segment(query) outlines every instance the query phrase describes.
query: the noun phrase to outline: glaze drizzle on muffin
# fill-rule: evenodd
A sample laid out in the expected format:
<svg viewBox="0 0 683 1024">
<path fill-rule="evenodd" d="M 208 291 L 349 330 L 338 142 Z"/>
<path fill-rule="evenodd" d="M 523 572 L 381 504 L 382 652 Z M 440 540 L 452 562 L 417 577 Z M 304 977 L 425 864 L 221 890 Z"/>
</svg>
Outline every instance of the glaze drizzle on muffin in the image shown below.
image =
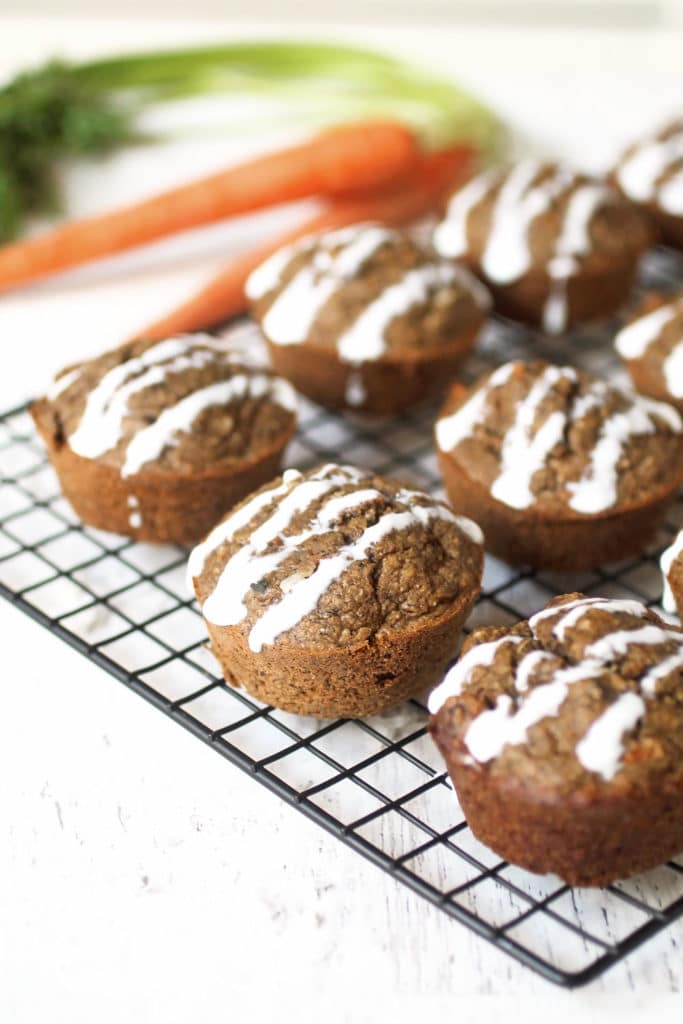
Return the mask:
<svg viewBox="0 0 683 1024">
<path fill-rule="evenodd" d="M 683 295 L 678 295 L 669 301 L 665 301 L 650 311 L 638 316 L 619 331 L 614 342 L 616 350 L 623 359 L 630 363 L 645 361 L 641 370 L 646 371 L 648 381 L 651 376 L 656 388 L 656 397 L 668 398 L 683 402 Z M 651 394 L 655 389 L 644 385 L 643 390 Z M 634 380 L 638 384 L 639 373 L 632 373 Z"/>
<path fill-rule="evenodd" d="M 586 705 L 580 716 L 589 724 L 575 735 L 574 755 L 583 769 L 609 782 L 622 767 L 628 736 L 648 714 L 648 703 L 656 699 L 662 688 L 680 690 L 683 670 L 683 634 L 636 601 L 577 596 L 557 599 L 511 633 L 471 646 L 433 693 L 428 705 L 434 715 L 450 700 L 470 692 L 484 695 L 488 686 L 481 670 L 492 666 L 504 651 L 509 663 L 509 687 L 492 695 L 466 727 L 463 740 L 471 759 L 482 764 L 500 757 L 506 748 L 526 744 L 533 727 L 558 716 L 574 687 L 574 705 L 579 708 L 581 691 L 586 692 Z M 595 636 L 587 643 L 582 625 L 589 614 Z M 635 676 L 631 664 L 636 652 L 645 665 Z"/>
<path fill-rule="evenodd" d="M 372 224 L 362 224 L 320 235 L 277 252 L 251 274 L 246 286 L 247 297 L 254 303 L 266 303 L 261 322 L 264 333 L 271 343 L 280 346 L 303 344 L 335 294 L 342 300 L 350 285 L 367 271 L 381 252 L 402 246 L 407 258 L 403 270 L 399 264 L 391 282 L 378 292 L 371 288 L 360 298 L 350 291 L 347 300 L 352 319 L 334 339 L 339 359 L 354 366 L 378 359 L 391 348 L 390 331 L 392 324 L 415 308 L 435 302 L 446 307 L 462 294 L 482 310 L 488 308 L 489 300 L 485 289 L 466 269 L 423 252 L 398 231 Z"/>
<path fill-rule="evenodd" d="M 634 458 L 624 474 L 622 464 L 634 443 L 656 446 L 658 437 L 682 434 L 683 422 L 675 409 L 615 387 L 571 367 L 558 367 L 539 362 L 528 364 L 513 361 L 495 370 L 465 401 L 443 414 L 436 424 L 437 447 L 444 453 L 454 453 L 478 474 L 478 479 L 495 499 L 514 509 L 525 509 L 552 499 L 579 514 L 592 515 L 613 507 L 624 495 L 626 474 L 634 498 L 646 469 Z M 662 460 L 662 471 L 669 466 Z"/>
<path fill-rule="evenodd" d="M 542 270 L 551 280 L 541 318 L 543 328 L 550 333 L 562 333 L 569 324 L 568 282 L 581 272 L 583 261 L 605 245 L 609 252 L 613 244 L 605 230 L 596 236 L 594 230 L 601 217 L 622 201 L 606 185 L 556 165 L 527 160 L 512 166 L 486 171 L 453 195 L 442 223 L 437 227 L 434 237 L 435 248 L 444 256 L 464 258 L 473 263 L 489 284 L 503 288 L 515 284 L 532 271 Z"/>
<path fill-rule="evenodd" d="M 615 176 L 621 190 L 632 201 L 643 204 L 652 203 L 665 213 L 678 217 L 683 216 L 683 121 L 676 121 L 653 136 L 629 148 L 617 168 Z"/>
<path fill-rule="evenodd" d="M 355 563 L 372 560 L 374 548 L 388 536 L 417 528 L 428 529 L 438 520 L 456 527 L 462 534 L 464 544 L 479 546 L 483 540 L 477 525 L 423 494 L 409 489 L 372 485 L 373 475 L 353 467 L 330 464 L 305 477 L 294 469 L 286 472 L 277 486 L 261 491 L 225 520 L 191 553 L 189 575 L 197 582 L 204 617 L 215 626 L 230 626 L 243 622 L 251 611 L 252 619 L 248 637 L 249 650 L 257 653 L 313 613 L 329 588 Z M 367 509 L 367 524 L 357 535 L 345 537 L 344 523 L 349 516 L 359 515 Z M 253 592 L 262 582 L 270 600 L 256 607 Z M 310 556 L 311 545 L 317 541 L 325 545 L 322 556 Z"/>
</svg>

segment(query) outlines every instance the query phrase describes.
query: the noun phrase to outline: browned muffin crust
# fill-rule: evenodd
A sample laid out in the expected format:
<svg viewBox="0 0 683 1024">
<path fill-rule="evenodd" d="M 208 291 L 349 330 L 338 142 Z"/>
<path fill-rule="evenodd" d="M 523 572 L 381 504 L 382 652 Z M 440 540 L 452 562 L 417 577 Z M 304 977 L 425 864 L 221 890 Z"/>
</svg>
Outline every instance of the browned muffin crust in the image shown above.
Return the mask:
<svg viewBox="0 0 683 1024">
<path fill-rule="evenodd" d="M 543 612 L 513 627 L 477 629 L 466 641 L 460 659 L 430 699 L 432 736 L 442 753 L 469 824 L 479 838 L 507 860 L 538 873 L 554 872 L 570 884 L 599 885 L 654 867 L 683 849 L 683 634 L 637 602 L 590 598 L 574 594 L 553 599 Z"/>
<path fill-rule="evenodd" d="M 152 344 L 143 340 L 129 343 L 61 373 L 46 396 L 33 404 L 31 411 L 46 444 L 64 493 L 80 517 L 90 525 L 136 537 L 140 540 L 190 542 L 203 534 L 225 510 L 278 469 L 281 455 L 296 426 L 295 401 L 290 385 L 267 374 L 250 371 L 234 363 L 230 352 L 206 335 L 187 335 Z"/>
<path fill-rule="evenodd" d="M 407 407 L 441 386 L 456 370 L 473 345 L 490 306 L 486 289 L 464 269 L 440 258 L 406 234 L 375 224 L 363 224 L 317 236 L 275 254 L 250 277 L 246 291 L 268 343 L 273 368 L 303 393 L 325 405 L 375 412 L 391 412 Z"/>
<path fill-rule="evenodd" d="M 683 248 L 683 118 L 667 124 L 653 135 L 633 144 L 626 149 L 610 177 L 613 183 L 623 196 L 650 217 L 664 243 L 678 249 Z"/>
<path fill-rule="evenodd" d="M 561 333 L 573 325 L 609 316 L 627 299 L 640 257 L 651 241 L 652 232 L 646 219 L 603 183 L 554 164 L 527 160 L 515 165 L 486 171 L 455 192 L 434 237 L 435 247 L 443 256 L 461 258 L 479 274 L 493 293 L 496 308 L 504 315 L 538 325 L 550 333 Z"/>
<path fill-rule="evenodd" d="M 641 551 L 652 536 L 683 480 L 683 423 L 676 410 L 609 385 L 577 369 L 540 362 L 505 364 L 466 392 L 456 387 L 435 424 L 440 467 L 453 508 L 477 520 L 484 531 L 487 548 L 511 563 L 573 570 L 602 564 Z"/>
<path fill-rule="evenodd" d="M 642 394 L 670 403 L 683 412 L 683 291 L 673 295 L 651 293 L 644 297 L 631 318 L 615 337 L 615 348 L 624 361 L 636 390 Z"/>
<path fill-rule="evenodd" d="M 474 524 L 453 514 L 446 506 L 395 481 L 382 479 L 367 471 L 331 464 L 302 475 L 293 469 L 253 495 L 227 516 L 192 554 L 189 569 L 217 657 L 229 682 L 246 687 L 256 697 L 289 711 L 326 717 L 358 717 L 385 709 L 433 684 L 457 649 L 460 628 L 478 593 L 483 562 L 480 532 Z"/>
</svg>

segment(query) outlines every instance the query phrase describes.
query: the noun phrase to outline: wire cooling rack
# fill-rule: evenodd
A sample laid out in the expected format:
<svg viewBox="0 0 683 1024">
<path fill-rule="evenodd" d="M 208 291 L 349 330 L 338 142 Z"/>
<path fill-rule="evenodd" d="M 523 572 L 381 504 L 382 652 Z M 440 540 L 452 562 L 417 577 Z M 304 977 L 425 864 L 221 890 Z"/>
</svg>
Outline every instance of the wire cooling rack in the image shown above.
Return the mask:
<svg viewBox="0 0 683 1024">
<path fill-rule="evenodd" d="M 551 876 L 536 876 L 506 864 L 474 838 L 465 822 L 440 759 L 426 731 L 426 706 L 415 700 L 381 716 L 359 721 L 305 719 L 265 706 L 225 684 L 208 649 L 203 622 L 185 584 L 186 553 L 181 548 L 144 545 L 80 525 L 62 496 L 25 408 L 0 415 L 0 594 L 292 805 L 453 918 L 553 982 L 569 987 L 587 983 L 683 914 L 683 857 L 643 876 L 598 890 L 572 889 Z M 430 404 L 390 422 L 332 415 L 304 402 L 299 433 L 288 453 L 287 464 L 306 469 L 322 461 L 341 460 L 404 478 L 436 494 L 442 494 L 430 435 L 436 409 Z M 677 504 L 655 545 L 643 557 L 597 571 L 568 575 L 513 570 L 496 559 L 487 558 L 483 590 L 468 625 L 509 624 L 538 610 L 553 594 L 576 590 L 658 603 L 661 587 L 656 557 L 683 520 L 683 502 Z M 498 322 L 487 332 L 468 368 L 469 377 L 504 359 L 533 354 L 582 365 L 594 372 L 616 374 L 607 336 L 587 333 L 559 343 Z M 683 280 L 680 262 L 664 253 L 654 253 L 646 268 L 647 284 L 671 288 Z M 250 328 L 241 326 L 234 340 L 260 355 Z"/>
</svg>

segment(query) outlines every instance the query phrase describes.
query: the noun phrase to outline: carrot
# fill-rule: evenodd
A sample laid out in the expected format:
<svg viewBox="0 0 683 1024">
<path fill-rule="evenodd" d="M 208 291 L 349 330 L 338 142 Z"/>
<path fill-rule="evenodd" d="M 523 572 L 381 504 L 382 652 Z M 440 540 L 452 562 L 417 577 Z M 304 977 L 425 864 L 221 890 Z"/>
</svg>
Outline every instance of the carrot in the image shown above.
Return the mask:
<svg viewBox="0 0 683 1024">
<path fill-rule="evenodd" d="M 399 226 L 435 210 L 443 199 L 447 190 L 473 169 L 473 154 L 470 148 L 456 147 L 423 156 L 413 175 L 389 190 L 350 194 L 331 203 L 324 210 L 282 236 L 237 257 L 218 275 L 189 300 L 140 332 L 138 336 L 153 340 L 211 327 L 245 311 L 247 304 L 244 292 L 245 283 L 251 272 L 273 252 L 306 236 L 360 222 L 371 220 Z"/>
<path fill-rule="evenodd" d="M 343 125 L 330 129 L 299 145 L 271 153 L 117 211 L 68 224 L 33 239 L 21 241 L 0 248 L 0 290 L 5 289 L 179 232 L 235 215 L 312 196 L 334 194 L 352 187 L 375 188 L 406 174 L 416 163 L 420 152 L 413 133 L 400 123 L 375 121 Z"/>
</svg>

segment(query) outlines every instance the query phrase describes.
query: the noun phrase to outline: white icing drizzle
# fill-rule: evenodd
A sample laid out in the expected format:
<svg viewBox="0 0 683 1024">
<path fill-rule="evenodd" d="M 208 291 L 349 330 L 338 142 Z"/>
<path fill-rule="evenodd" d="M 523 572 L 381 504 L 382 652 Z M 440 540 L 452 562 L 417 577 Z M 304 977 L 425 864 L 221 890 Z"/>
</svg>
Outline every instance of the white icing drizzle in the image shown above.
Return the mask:
<svg viewBox="0 0 683 1024">
<path fill-rule="evenodd" d="M 191 587 L 192 579 L 200 575 L 204 568 L 208 557 L 224 543 L 230 541 L 237 531 L 250 523 L 262 509 L 270 505 L 291 489 L 293 483 L 301 479 L 301 474 L 297 470 L 289 469 L 283 474 L 282 483 L 259 493 L 235 512 L 217 524 L 203 541 L 196 545 L 190 554 L 188 562 L 188 581 Z"/>
<path fill-rule="evenodd" d="M 270 342 L 279 345 L 293 345 L 303 343 L 324 304 L 335 292 L 356 275 L 371 256 L 384 244 L 401 236 L 392 230 L 374 224 L 364 224 L 321 235 L 314 243 L 312 258 L 282 288 L 263 318 L 263 329 Z M 393 320 L 405 314 L 415 305 L 427 302 L 433 292 L 457 282 L 483 310 L 490 306 L 489 294 L 478 280 L 465 269 L 448 262 L 433 261 L 407 271 L 401 279 L 385 288 L 358 316 L 355 321 L 337 340 L 337 351 L 340 359 L 354 367 L 379 358 L 387 351 L 386 332 Z M 283 273 L 295 253 L 303 250 L 300 244 L 275 254 L 253 273 L 247 283 L 247 294 L 253 299 L 265 295 L 280 284 Z M 365 393 L 357 378 L 351 377 L 347 386 L 347 400 L 350 405 L 363 404 Z"/>
<path fill-rule="evenodd" d="M 616 336 L 614 345 L 617 351 L 625 360 L 632 360 L 642 358 L 650 347 L 657 341 L 668 324 L 683 312 L 683 297 L 672 301 L 637 319 L 623 328 Z M 683 398 L 683 337 L 662 363 L 662 372 L 669 395 L 677 399 Z"/>
<path fill-rule="evenodd" d="M 683 399 L 683 340 L 671 352 L 662 365 L 662 371 L 665 379 L 667 390 L 675 399 Z"/>
<path fill-rule="evenodd" d="M 500 179 L 500 172 L 494 169 L 485 172 L 472 179 L 452 196 L 449 202 L 445 218 L 436 228 L 433 239 L 434 246 L 441 255 L 449 257 L 457 257 L 465 255 L 468 249 L 467 226 L 470 213 L 489 193 L 493 187 Z"/>
<path fill-rule="evenodd" d="M 125 418 L 129 411 L 129 401 L 132 395 L 152 386 L 163 384 L 169 374 L 205 367 L 223 358 L 223 352 L 208 335 L 188 335 L 162 341 L 109 370 L 88 394 L 80 421 L 67 440 L 72 450 L 83 457 L 95 458 L 115 447 L 123 435 Z M 236 398 L 269 396 L 275 404 L 292 411 L 297 407 L 295 393 L 286 381 L 263 374 L 236 374 L 227 379 L 196 390 L 161 412 L 155 422 L 138 430 L 131 439 L 124 454 L 121 475 L 125 478 L 138 472 L 142 466 L 158 457 L 168 445 L 177 444 L 177 432 L 189 430 L 197 416 L 208 406 L 228 403 Z M 138 514 L 130 517 L 137 520 Z"/>
<path fill-rule="evenodd" d="M 357 540 L 341 549 L 334 555 L 321 559 L 311 576 L 302 579 L 292 586 L 279 602 L 269 606 L 263 615 L 252 627 L 248 639 L 249 648 L 256 653 L 260 652 L 265 644 L 272 644 L 283 633 L 291 629 L 307 615 L 314 611 L 319 601 L 329 587 L 354 562 L 366 559 L 371 548 L 391 533 L 400 532 L 418 524 L 424 524 L 435 519 L 441 519 L 453 522 L 457 518 L 447 509 L 440 505 L 416 507 L 404 512 L 387 512 L 374 524 L 366 528 Z M 367 496 L 362 503 L 367 503 Z"/>
<path fill-rule="evenodd" d="M 680 182 L 667 194 L 666 184 L 660 181 L 678 160 L 683 159 L 683 126 L 667 139 L 652 139 L 635 148 L 632 154 L 624 159 L 617 171 L 617 178 L 624 193 L 632 200 L 643 203 L 655 201 L 666 211 L 675 214 L 680 213 L 681 190 Z"/>
<path fill-rule="evenodd" d="M 550 289 L 542 312 L 542 327 L 546 333 L 555 335 L 563 333 L 567 328 L 569 320 L 568 293 L 568 281 L 576 269 L 578 263 L 571 257 L 555 257 L 548 264 L 548 272 L 550 279 Z"/>
<path fill-rule="evenodd" d="M 178 433 L 189 431 L 199 414 L 211 406 L 227 404 L 239 398 L 259 398 L 267 395 L 284 408 L 292 409 L 295 401 L 291 388 L 282 380 L 259 374 L 246 375 L 237 374 L 226 380 L 217 382 L 195 391 L 184 397 L 174 405 L 163 410 L 156 421 L 133 436 L 127 448 L 120 475 L 125 478 L 138 473 L 145 464 L 158 458 L 166 448 L 179 442 Z"/>
<path fill-rule="evenodd" d="M 517 710 L 513 711 L 514 703 L 509 695 L 500 695 L 493 709 L 481 713 L 470 725 L 465 736 L 465 742 L 471 755 L 480 763 L 488 761 L 500 755 L 505 745 L 518 745 L 525 742 L 530 728 L 546 718 L 556 716 L 565 700 L 571 684 L 596 676 L 598 670 L 595 665 L 584 663 L 557 671 L 551 682 L 533 688 L 528 695 L 518 706 Z"/>
<path fill-rule="evenodd" d="M 515 369 L 515 363 L 508 363 L 498 368 L 489 378 L 485 385 L 477 390 L 473 395 L 454 412 L 437 420 L 435 430 L 437 445 L 441 451 L 450 452 L 463 440 L 471 435 L 476 425 L 484 421 L 486 413 L 486 407 L 489 395 L 492 390 L 503 385 L 508 381 Z"/>
<path fill-rule="evenodd" d="M 576 755 L 581 764 L 607 781 L 614 777 L 622 762 L 625 734 L 636 726 L 646 712 L 646 700 L 655 697 L 657 683 L 674 672 L 683 670 L 683 633 L 648 623 L 633 629 L 618 629 L 607 633 L 586 647 L 580 662 L 554 671 L 549 682 L 529 688 L 529 681 L 542 664 L 557 657 L 549 650 L 533 650 L 521 659 L 515 670 L 515 688 L 520 697 L 516 702 L 507 694 L 499 696 L 494 707 L 479 714 L 470 725 L 465 735 L 465 744 L 474 760 L 484 763 L 500 755 L 505 746 L 525 743 L 531 726 L 558 714 L 573 684 L 601 676 L 617 658 L 626 655 L 632 644 L 648 646 L 676 644 L 679 649 L 648 669 L 641 678 L 638 693 L 630 691 L 620 695 L 594 721 L 576 746 Z M 557 615 L 552 632 L 561 641 L 589 610 L 602 609 L 612 614 L 625 613 L 642 620 L 648 610 L 639 602 L 602 598 L 581 598 L 550 606 L 530 618 L 529 625 L 535 638 L 537 624 Z M 450 697 L 459 695 L 477 666 L 491 666 L 500 647 L 507 643 L 519 644 L 523 638 L 515 634 L 472 647 L 450 671 L 429 700 L 429 710 L 435 714 Z"/>
<path fill-rule="evenodd" d="M 216 352 L 204 347 L 192 352 L 199 340 L 201 344 L 210 344 L 210 339 L 205 343 L 203 338 L 187 336 L 168 339 L 148 348 L 139 356 L 128 360 L 114 367 L 106 373 L 88 395 L 81 419 L 77 427 L 68 438 L 69 447 L 78 454 L 85 457 L 94 458 L 115 447 L 123 434 L 123 420 L 127 411 L 128 400 L 132 394 L 143 389 L 163 382 L 167 374 L 191 368 L 199 368 L 216 359 Z"/>
<path fill-rule="evenodd" d="M 548 272 L 552 280 L 551 289 L 543 313 L 543 327 L 548 333 L 559 334 L 566 330 L 569 316 L 567 293 L 568 280 L 578 269 L 578 258 L 589 252 L 591 247 L 590 225 L 596 212 L 609 201 L 611 193 L 605 186 L 590 182 L 582 185 L 571 194 L 567 203 L 560 234 L 556 243 L 554 253 L 548 265 Z"/>
<path fill-rule="evenodd" d="M 352 278 L 378 249 L 393 237 L 392 231 L 376 225 L 364 225 L 351 229 L 321 235 L 313 260 L 298 272 L 276 298 L 263 319 L 263 331 L 272 343 L 280 345 L 300 344 L 304 341 L 316 317 L 325 303 L 344 283 Z M 270 270 L 260 268 L 265 278 L 273 277 L 272 263 Z M 333 249 L 339 246 L 338 251 L 333 256 Z"/>
<path fill-rule="evenodd" d="M 248 278 L 245 285 L 245 296 L 252 301 L 259 299 L 278 286 L 284 271 L 296 253 L 306 250 L 306 239 L 296 244 L 283 247 L 276 251 L 253 271 Z"/>
<path fill-rule="evenodd" d="M 659 187 L 658 194 L 659 204 L 664 211 L 672 215 L 677 216 L 683 215 L 683 172 L 678 172 L 672 176 Z"/>
<path fill-rule="evenodd" d="M 217 625 L 235 625 L 248 613 L 243 601 L 251 585 L 273 570 L 301 543 L 316 532 L 325 532 L 319 520 L 321 515 L 325 516 L 325 505 L 319 510 L 312 526 L 300 534 L 290 537 L 282 536 L 282 546 L 272 554 L 263 554 L 268 545 L 286 529 L 297 514 L 303 512 L 313 503 L 340 486 L 360 480 L 360 472 L 351 467 L 325 466 L 311 478 L 288 484 L 282 501 L 275 505 L 273 512 L 252 534 L 247 543 L 236 552 L 224 566 L 211 594 L 204 603 L 203 612 L 207 619 Z M 221 524 L 225 529 L 214 538 L 213 547 L 207 550 L 208 537 L 202 557 L 205 563 L 209 553 L 234 534 L 235 528 L 230 533 L 230 518 Z M 194 571 L 200 559 L 196 559 L 191 571 L 194 577 L 200 573 Z M 240 522 L 238 528 L 248 523 Z M 244 508 L 236 514 L 244 513 Z"/>
<path fill-rule="evenodd" d="M 502 185 L 493 210 L 491 227 L 481 262 L 484 275 L 496 284 L 505 285 L 520 279 L 530 266 L 529 229 L 533 221 L 550 207 L 554 199 L 572 183 L 572 175 L 561 168 L 537 185 L 532 184 L 544 166 L 530 159 L 515 165 Z"/>
<path fill-rule="evenodd" d="M 515 678 L 515 687 L 518 692 L 525 693 L 529 687 L 529 681 L 531 677 L 542 663 L 555 657 L 549 652 L 541 650 L 535 650 L 528 653 L 517 666 Z"/>
<path fill-rule="evenodd" d="M 629 403 L 626 409 L 616 412 L 603 423 L 597 442 L 592 450 L 590 460 L 580 479 L 566 485 L 571 495 L 569 506 L 574 510 L 583 514 L 596 514 L 613 506 L 618 500 L 618 466 L 626 444 L 632 437 L 655 433 L 657 428 L 652 416 L 657 416 L 668 424 L 674 432 L 679 433 L 683 430 L 683 422 L 676 410 L 664 403 L 656 402 L 635 394 L 628 395 Z M 596 394 L 603 390 L 598 388 Z"/>
<path fill-rule="evenodd" d="M 518 404 L 515 420 L 504 437 L 500 454 L 501 472 L 492 485 L 490 490 L 493 497 L 511 507 L 519 509 L 527 508 L 534 503 L 535 497 L 531 490 L 531 481 L 536 472 L 544 466 L 550 453 L 556 445 L 562 441 L 567 420 L 566 414 L 559 410 L 550 414 L 533 435 L 533 426 L 541 405 L 561 379 L 576 380 L 576 372 L 571 368 L 559 368 L 549 365 L 534 383 L 524 400 Z"/>
<path fill-rule="evenodd" d="M 344 398 L 347 405 L 353 407 L 357 407 L 363 405 L 367 398 L 367 392 L 365 386 L 362 372 L 354 371 L 349 374 L 346 385 Z"/>
<path fill-rule="evenodd" d="M 139 508 L 139 499 L 134 495 L 132 494 L 127 497 L 127 502 L 128 508 L 132 510 L 129 515 L 129 525 L 133 528 L 139 528 L 142 524 L 142 517 Z"/>
<path fill-rule="evenodd" d="M 643 677 L 640 683 L 641 692 L 648 698 L 653 698 L 656 693 L 657 683 L 674 672 L 683 669 L 683 648 L 667 658 L 651 667 Z"/>
<path fill-rule="evenodd" d="M 328 501 L 317 517 L 322 524 L 329 525 L 341 519 L 347 511 L 358 511 L 364 506 L 382 499 L 382 493 L 373 488 L 367 488 L 351 492 Z"/>
<path fill-rule="evenodd" d="M 632 360 L 641 358 L 647 350 L 658 338 L 664 328 L 683 308 L 683 299 L 678 299 L 674 302 L 666 304 L 643 316 L 636 319 L 624 327 L 617 333 L 614 344 L 617 351 L 625 360 Z"/>
<path fill-rule="evenodd" d="M 530 488 L 534 474 L 544 466 L 554 447 L 562 441 L 569 425 L 578 421 L 603 401 L 610 394 L 610 388 L 602 381 L 593 381 L 586 393 L 576 397 L 569 412 L 558 410 L 550 414 L 533 434 L 532 429 L 540 407 L 561 379 L 577 380 L 576 371 L 571 368 L 547 367 L 533 383 L 528 393 L 518 406 L 514 420 L 501 440 L 499 476 L 491 484 L 491 496 L 513 508 L 527 508 L 536 500 Z M 587 465 L 579 479 L 568 483 L 569 507 L 583 514 L 594 514 L 612 507 L 618 499 L 618 467 L 626 443 L 634 436 L 656 433 L 655 416 L 662 420 L 676 433 L 683 431 L 683 421 L 677 411 L 669 405 L 623 391 L 628 403 L 625 409 L 610 416 L 603 424 Z M 509 363 L 501 367 L 453 413 L 438 420 L 435 429 L 437 445 L 441 451 L 450 452 L 473 433 L 476 426 L 485 421 L 489 396 L 492 390 L 505 384 L 519 364 Z"/>
<path fill-rule="evenodd" d="M 610 599 L 599 597 L 593 598 L 583 598 L 559 605 L 548 607 L 530 618 L 528 623 L 535 634 L 537 624 L 544 619 L 557 614 L 561 614 L 553 628 L 553 635 L 563 642 L 568 630 L 574 627 L 589 610 L 598 608 L 612 613 L 619 613 L 631 614 L 641 618 L 643 611 L 643 605 L 633 600 Z"/>
<path fill-rule="evenodd" d="M 81 367 L 76 367 L 70 371 L 63 373 L 51 382 L 46 391 L 46 398 L 50 401 L 55 399 L 64 392 L 77 380 L 81 373 Z"/>
<path fill-rule="evenodd" d="M 431 292 L 451 284 L 456 280 L 464 281 L 465 271 L 453 264 L 443 263 L 431 263 L 410 270 L 396 283 L 388 287 L 364 309 L 355 321 L 338 339 L 337 350 L 342 361 L 355 365 L 378 359 L 386 350 L 386 331 L 393 320 L 405 314 L 413 307 L 427 301 Z M 471 275 L 468 274 L 470 289 L 476 294 L 471 285 Z"/>
<path fill-rule="evenodd" d="M 645 702 L 639 694 L 629 691 L 620 695 L 591 725 L 585 735 L 576 746 L 577 758 L 586 769 L 599 775 L 606 781 L 611 780 L 621 766 L 623 754 L 623 738 L 626 733 L 634 728 L 646 712 Z"/>
<path fill-rule="evenodd" d="M 279 602 L 269 606 L 250 631 L 248 639 L 249 648 L 254 652 L 259 653 L 265 644 L 271 644 L 283 633 L 291 629 L 307 615 L 314 611 L 319 601 L 331 585 L 355 561 L 365 560 L 372 546 L 380 541 L 390 533 L 407 529 L 418 521 L 411 511 L 401 512 L 390 512 L 382 516 L 379 521 L 366 529 L 358 540 L 346 546 L 334 555 L 321 559 L 313 573 L 294 585 Z"/>
<path fill-rule="evenodd" d="M 510 635 L 474 646 L 451 667 L 441 684 L 432 691 L 428 701 L 428 708 L 431 714 L 436 714 L 448 699 L 461 693 L 462 689 L 470 679 L 475 668 L 481 666 L 488 667 L 492 665 L 500 647 L 509 644 L 519 644 L 523 638 L 514 635 Z"/>
<path fill-rule="evenodd" d="M 632 630 L 622 630 L 611 633 L 599 639 L 587 647 L 584 652 L 584 657 L 596 659 L 603 663 L 609 663 L 619 656 L 626 655 L 631 644 L 650 645 L 662 644 L 671 641 L 683 643 L 683 635 L 679 640 L 676 634 L 655 625 L 649 624 L 640 628 Z"/>
<path fill-rule="evenodd" d="M 284 534 L 297 514 L 304 513 L 327 494 L 346 485 L 359 483 L 365 474 L 354 468 L 328 465 L 306 480 L 296 476 L 279 486 L 261 494 L 218 526 L 190 556 L 189 575 L 194 578 L 201 572 L 210 553 L 248 524 L 261 510 L 274 504 L 271 514 L 252 533 L 248 541 L 228 559 L 203 607 L 204 618 L 217 625 L 236 625 L 248 614 L 245 600 L 250 588 L 271 573 L 309 538 L 332 531 L 347 512 L 359 510 L 372 503 L 386 501 L 386 496 L 371 486 L 328 498 L 307 521 L 306 528 L 293 536 Z M 388 534 L 439 519 L 458 524 L 470 537 L 482 538 L 475 524 L 454 514 L 444 505 L 436 502 L 429 505 L 416 504 L 405 512 L 386 511 L 354 541 L 345 545 L 332 555 L 321 558 L 310 577 L 296 572 L 287 577 L 285 586 L 280 586 L 281 599 L 268 607 L 250 630 L 248 643 L 256 653 L 291 628 L 314 609 L 329 585 L 354 562 L 366 558 L 370 548 Z M 411 503 L 423 494 L 405 489 L 398 492 L 395 500 L 402 504 Z M 278 538 L 281 545 L 272 553 L 265 550 Z"/>
<path fill-rule="evenodd" d="M 665 610 L 670 613 L 675 613 L 677 609 L 676 601 L 668 579 L 669 574 L 673 565 L 683 550 L 683 530 L 680 530 L 672 545 L 663 552 L 660 561 L 660 566 L 663 576 L 664 585 L 662 603 Z"/>
</svg>

